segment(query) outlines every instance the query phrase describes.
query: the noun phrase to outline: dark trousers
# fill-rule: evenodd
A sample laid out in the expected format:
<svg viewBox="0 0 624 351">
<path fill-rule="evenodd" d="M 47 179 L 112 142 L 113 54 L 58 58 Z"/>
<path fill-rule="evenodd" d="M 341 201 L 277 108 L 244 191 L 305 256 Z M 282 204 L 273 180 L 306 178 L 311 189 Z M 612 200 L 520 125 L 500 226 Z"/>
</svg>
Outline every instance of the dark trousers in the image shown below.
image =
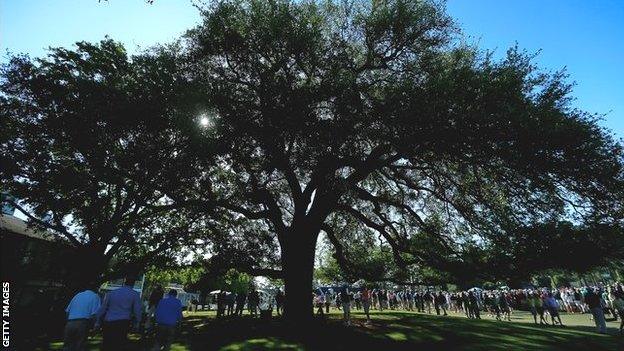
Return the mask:
<svg viewBox="0 0 624 351">
<path fill-rule="evenodd" d="M 64 332 L 64 351 L 82 351 L 86 350 L 86 346 L 88 335 L 89 330 L 91 322 L 87 319 L 78 319 L 74 320 L 69 320 L 66 325 Z"/>
<path fill-rule="evenodd" d="M 479 308 L 476 304 L 472 307 L 473 309 L 473 311 L 475 318 L 480 319 L 480 312 Z"/>
<path fill-rule="evenodd" d="M 128 343 L 128 334 L 130 330 L 130 320 L 118 320 L 116 321 L 112 321 L 104 322 L 102 326 L 103 343 L 102 344 L 104 351 L 119 351 L 126 350 Z"/>
<path fill-rule="evenodd" d="M 158 325 L 156 329 L 156 335 L 155 342 L 154 346 L 152 350 L 157 351 L 169 351 L 172 344 L 175 336 L 176 326 Z"/>
<path fill-rule="evenodd" d="M 217 317 L 220 317 L 225 315 L 226 307 L 223 303 L 218 303 L 217 306 Z"/>
<path fill-rule="evenodd" d="M 237 303 L 236 306 L 235 315 L 241 316 L 243 315 L 244 307 L 244 303 Z"/>
<path fill-rule="evenodd" d="M 324 316 L 324 312 L 323 307 L 324 309 L 324 304 L 322 303 L 318 303 L 317 306 L 317 314 L 321 316 Z"/>
<path fill-rule="evenodd" d="M 257 305 L 254 301 L 253 303 L 248 303 L 248 306 L 249 314 L 253 316 L 256 316 L 257 312 Z"/>
</svg>

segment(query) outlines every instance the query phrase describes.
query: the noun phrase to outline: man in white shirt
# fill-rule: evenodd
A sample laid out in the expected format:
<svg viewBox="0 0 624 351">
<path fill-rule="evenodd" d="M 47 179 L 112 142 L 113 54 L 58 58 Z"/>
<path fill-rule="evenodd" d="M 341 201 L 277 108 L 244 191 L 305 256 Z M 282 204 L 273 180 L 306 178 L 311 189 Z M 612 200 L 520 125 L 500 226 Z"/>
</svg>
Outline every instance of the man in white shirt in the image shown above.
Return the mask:
<svg viewBox="0 0 624 351">
<path fill-rule="evenodd" d="M 64 351 L 82 351 L 86 349 L 86 344 L 89 330 L 95 318 L 100 307 L 100 297 L 92 290 L 88 288 L 74 296 L 66 308 L 67 316 L 67 322 L 64 333 Z"/>
</svg>

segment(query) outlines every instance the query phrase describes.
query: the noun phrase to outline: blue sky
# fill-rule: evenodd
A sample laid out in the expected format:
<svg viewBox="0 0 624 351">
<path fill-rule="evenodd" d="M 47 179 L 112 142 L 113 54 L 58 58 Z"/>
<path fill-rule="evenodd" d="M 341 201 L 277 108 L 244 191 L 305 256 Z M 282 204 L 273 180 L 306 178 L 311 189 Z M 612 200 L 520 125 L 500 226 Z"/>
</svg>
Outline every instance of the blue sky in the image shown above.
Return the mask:
<svg viewBox="0 0 624 351">
<path fill-rule="evenodd" d="M 530 51 L 543 50 L 537 60 L 543 68 L 555 70 L 565 66 L 577 85 L 574 92 L 576 106 L 588 111 L 607 114 L 601 123 L 615 132 L 620 139 L 624 136 L 624 0 L 448 0 L 448 12 L 454 17 L 471 41 L 478 42 L 481 48 L 494 49 L 501 55 L 516 42 Z M 172 40 L 199 21 L 198 13 L 189 0 L 157 0 L 151 5 L 141 0 L 111 0 L 99 2 L 95 0 L 0 0 L 0 47 L 5 61 L 5 51 L 30 53 L 33 57 L 43 55 L 47 46 L 67 46 L 78 40 L 97 41 L 107 35 L 126 44 L 130 50 Z"/>
</svg>

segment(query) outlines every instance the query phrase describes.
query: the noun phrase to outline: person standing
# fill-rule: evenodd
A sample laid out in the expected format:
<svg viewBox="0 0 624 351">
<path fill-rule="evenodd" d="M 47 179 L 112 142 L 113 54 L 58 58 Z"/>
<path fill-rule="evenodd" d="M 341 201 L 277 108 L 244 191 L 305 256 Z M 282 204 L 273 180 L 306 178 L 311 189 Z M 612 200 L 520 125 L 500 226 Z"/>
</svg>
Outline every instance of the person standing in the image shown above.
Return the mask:
<svg viewBox="0 0 624 351">
<path fill-rule="evenodd" d="M 481 319 L 477 296 L 476 296 L 475 292 L 471 291 L 470 291 L 468 295 L 469 303 L 470 308 L 472 317 L 477 319 Z"/>
<path fill-rule="evenodd" d="M 559 324 L 563 327 L 559 313 L 560 306 L 557 300 L 553 295 L 552 293 L 548 293 L 548 297 L 546 298 L 544 302 L 544 306 L 548 311 L 551 317 L 552 326 L 553 325 L 555 325 L 555 318 L 557 319 Z"/>
<path fill-rule="evenodd" d="M 585 313 L 585 305 L 582 301 L 582 295 L 580 289 L 576 288 L 575 287 L 573 294 L 574 304 L 575 308 L 574 306 L 576 312 Z"/>
<path fill-rule="evenodd" d="M 543 292 L 539 294 L 539 306 L 537 306 L 537 311 L 540 317 L 540 325 L 546 325 L 549 323 L 548 322 L 545 317 L 545 310 L 544 303 L 546 296 Z"/>
<path fill-rule="evenodd" d="M 154 316 L 157 325 L 155 343 L 153 351 L 158 351 L 162 350 L 169 351 L 174 338 L 177 325 L 183 319 L 182 311 L 183 307 L 181 302 L 177 297 L 177 292 L 175 289 L 171 289 L 166 298 L 161 299 L 157 306 Z"/>
<path fill-rule="evenodd" d="M 145 327 L 148 331 L 151 329 L 154 315 L 157 306 L 160 301 L 163 297 L 164 293 L 163 286 L 157 285 L 150 295 L 148 302 L 148 308 L 146 316 Z"/>
<path fill-rule="evenodd" d="M 341 291 L 340 296 L 340 301 L 342 306 L 343 312 L 343 320 L 346 325 L 350 325 L 350 311 L 351 295 L 350 295 L 347 287 L 345 286 L 343 290 Z"/>
<path fill-rule="evenodd" d="M 227 301 L 227 311 L 226 315 L 229 316 L 231 316 L 234 312 L 235 302 L 236 298 L 236 294 L 232 292 L 228 294 L 226 299 Z"/>
<path fill-rule="evenodd" d="M 377 289 L 373 289 L 371 292 L 371 306 L 375 309 L 379 309 L 379 302 L 378 293 Z"/>
<path fill-rule="evenodd" d="M 624 291 L 620 290 L 615 290 L 614 295 L 613 305 L 619 315 L 620 319 L 620 325 L 619 330 L 620 334 L 624 333 Z"/>
<path fill-rule="evenodd" d="M 604 315 L 603 306 L 602 306 L 600 297 L 593 289 L 589 289 L 585 297 L 585 301 L 588 306 L 593 317 L 595 322 L 598 333 L 605 334 L 606 332 L 606 321 Z"/>
<path fill-rule="evenodd" d="M 134 328 L 138 329 L 140 324 L 142 309 L 139 293 L 133 289 L 136 278 L 129 276 L 126 278 L 123 286 L 107 294 L 99 310 L 98 315 L 97 325 L 102 324 L 103 344 L 103 350 L 108 351 L 118 351 L 123 350 L 127 347 L 128 339 L 128 334 L 132 327 L 132 322 L 134 322 Z"/>
<path fill-rule="evenodd" d="M 249 312 L 251 316 L 255 316 L 258 314 L 259 294 L 255 289 L 256 288 L 252 288 L 249 294 L 247 299 Z"/>
<path fill-rule="evenodd" d="M 387 303 L 386 305 L 387 299 L 387 291 L 382 289 L 379 289 L 377 295 L 378 295 L 379 305 L 379 310 L 382 311 L 387 308 Z"/>
<path fill-rule="evenodd" d="M 472 309 L 470 305 L 470 302 L 469 293 L 465 292 L 463 292 L 462 295 L 463 304 L 466 317 L 471 319 L 474 318 Z"/>
<path fill-rule="evenodd" d="M 244 307 L 247 297 L 245 292 L 241 292 L 237 294 L 236 301 L 236 308 L 235 315 L 237 316 L 241 316 L 243 315 Z"/>
<path fill-rule="evenodd" d="M 503 316 L 502 317 L 508 321 L 511 321 L 511 309 L 510 305 L 509 298 L 505 292 L 501 292 L 499 296 L 499 302 L 500 310 Z M 553 298 L 553 301 L 556 305 L 556 302 Z M 554 316 L 553 318 L 553 325 L 554 323 Z M 559 318 L 559 322 L 561 325 L 561 322 Z"/>
<path fill-rule="evenodd" d="M 416 294 L 415 298 L 417 306 L 418 312 L 423 313 L 424 313 L 424 300 L 422 291 L 418 291 Z"/>
<path fill-rule="evenodd" d="M 446 297 L 444 293 L 440 291 L 438 294 L 438 299 L 439 309 L 442 309 L 443 315 L 443 316 L 447 316 L 447 301 Z"/>
<path fill-rule="evenodd" d="M 187 313 L 189 313 L 193 311 L 193 301 L 192 299 L 188 299 L 186 309 Z"/>
<path fill-rule="evenodd" d="M 64 332 L 64 351 L 82 351 L 86 349 L 86 344 L 88 337 L 88 333 L 100 307 L 100 297 L 89 287 L 84 290 L 76 294 L 71 300 L 65 310 L 67 314 L 67 323 Z"/>
<path fill-rule="evenodd" d="M 361 307 L 361 292 L 357 291 L 353 294 L 354 304 L 355 302 L 355 309 L 359 311 Z"/>
<path fill-rule="evenodd" d="M 369 313 L 371 304 L 371 291 L 366 287 L 364 287 L 361 292 L 361 296 L 360 296 L 363 309 L 366 316 L 367 322 L 370 322 L 370 317 Z"/>
<path fill-rule="evenodd" d="M 501 321 L 501 313 L 500 300 L 500 296 L 490 292 L 491 293 L 486 293 L 484 297 L 484 307 L 488 308 L 490 314 L 491 314 L 495 317 L 497 321 Z"/>
<path fill-rule="evenodd" d="M 428 315 L 432 313 L 432 305 L 434 296 L 428 289 L 425 293 L 424 297 L 424 301 L 427 311 Z"/>
<path fill-rule="evenodd" d="M 282 310 L 284 301 L 284 295 L 280 288 L 278 290 L 275 297 L 276 307 L 276 311 L 278 316 L 280 316 L 282 314 Z"/>
<path fill-rule="evenodd" d="M 440 308 L 441 302 L 440 295 L 435 293 L 434 292 L 432 296 L 435 312 L 436 310 L 436 315 L 440 315 Z"/>
<path fill-rule="evenodd" d="M 527 300 L 528 307 L 531 314 L 533 316 L 534 322 L 536 325 L 538 324 L 537 319 L 538 309 L 538 305 L 541 304 L 541 300 L 539 298 L 536 293 L 529 293 Z M 543 318 L 543 314 L 542 312 L 542 317 L 540 318 Z"/>
<path fill-rule="evenodd" d="M 324 296 L 321 291 L 319 294 L 313 294 L 313 301 L 314 305 L 317 309 L 316 314 L 324 318 L 324 309 L 323 311 L 324 305 Z"/>
<path fill-rule="evenodd" d="M 226 302 L 227 296 L 225 291 L 220 291 L 217 296 L 217 312 L 216 317 L 219 318 L 224 316 L 225 315 L 226 307 Z"/>
<path fill-rule="evenodd" d="M 327 315 L 328 313 L 329 315 L 331 302 L 332 290 L 330 289 L 325 295 L 325 299 L 324 297 L 325 303 L 325 311 Z"/>
</svg>

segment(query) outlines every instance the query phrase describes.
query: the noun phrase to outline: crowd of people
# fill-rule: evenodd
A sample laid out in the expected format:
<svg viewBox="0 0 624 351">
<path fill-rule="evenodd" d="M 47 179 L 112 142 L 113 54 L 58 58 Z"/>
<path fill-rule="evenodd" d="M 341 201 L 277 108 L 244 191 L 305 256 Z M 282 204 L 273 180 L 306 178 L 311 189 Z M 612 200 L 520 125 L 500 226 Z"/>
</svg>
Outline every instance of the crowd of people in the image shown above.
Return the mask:
<svg viewBox="0 0 624 351">
<path fill-rule="evenodd" d="M 152 351 L 170 350 L 177 326 L 183 317 L 183 307 L 175 289 L 170 290 L 166 295 L 161 287 L 156 287 L 152 292 L 148 300 L 147 312 L 145 314 L 140 294 L 133 289 L 136 278 L 127 276 L 123 286 L 107 293 L 102 301 L 95 287 L 87 286 L 73 297 L 66 308 L 67 318 L 64 335 L 64 351 L 81 351 L 86 349 L 89 332 L 93 329 L 102 331 L 102 349 L 106 351 L 115 351 L 124 350 L 128 342 L 128 335 L 131 330 L 140 331 L 142 324 L 149 335 L 154 335 L 154 344 Z"/>
<path fill-rule="evenodd" d="M 216 295 L 217 315 L 216 313 L 217 318 L 225 316 L 242 316 L 246 306 L 248 311 L 251 316 L 255 316 L 258 314 L 260 302 L 260 295 L 256 289 L 251 288 L 248 293 L 237 293 L 222 291 Z"/>
<path fill-rule="evenodd" d="M 465 314 L 469 318 L 481 319 L 481 315 L 485 314 L 499 320 L 510 321 L 513 310 L 526 310 L 530 312 L 535 324 L 544 325 L 550 324 L 564 326 L 559 313 L 563 311 L 570 313 L 589 313 L 599 333 L 606 333 L 606 315 L 615 320 L 620 319 L 620 333 L 624 327 L 624 285 L 617 283 L 607 286 L 588 286 L 580 288 L 563 287 L 558 289 L 505 289 L 491 290 L 473 289 L 466 291 L 454 292 L 425 290 L 406 288 L 387 290 L 388 289 L 350 288 L 346 286 L 341 288 L 316 291 L 313 296 L 316 313 L 321 316 L 329 312 L 330 305 L 342 310 L 345 323 L 350 324 L 350 309 L 363 310 L 368 321 L 370 321 L 370 308 L 381 311 L 385 309 L 413 311 L 431 314 L 435 311 L 437 315 L 447 315 L 449 311 Z"/>
<path fill-rule="evenodd" d="M 322 316 L 330 312 L 330 306 L 341 310 L 345 324 L 351 324 L 351 309 L 363 310 L 368 323 L 371 319 L 370 310 L 402 310 L 441 315 L 446 315 L 450 312 L 465 314 L 466 318 L 479 319 L 484 315 L 500 320 L 511 321 L 512 313 L 517 310 L 525 310 L 531 312 L 535 325 L 563 325 L 559 312 L 589 314 L 593 320 L 599 333 L 606 333 L 606 315 L 612 320 L 620 319 L 620 334 L 624 327 L 624 285 L 617 283 L 608 286 L 575 288 L 565 287 L 557 289 L 513 289 L 484 290 L 476 288 L 466 291 L 455 292 L 426 290 L 410 288 L 378 289 L 342 287 L 316 290 L 313 294 L 313 303 L 317 314 Z M 138 292 L 133 289 L 135 279 L 127 276 L 124 286 L 109 292 L 102 301 L 94 287 L 87 287 L 73 297 L 66 308 L 67 318 L 64 339 L 64 350 L 84 350 L 90 329 L 101 329 L 103 338 L 102 345 L 103 350 L 121 350 L 128 339 L 128 334 L 131 330 L 142 331 L 154 338 L 153 350 L 169 350 L 177 327 L 183 317 L 183 307 L 174 288 L 166 293 L 160 286 L 155 287 L 144 305 Z M 248 292 L 238 294 L 221 291 L 216 295 L 217 317 L 230 316 L 241 316 L 246 306 L 250 316 L 256 316 L 261 302 L 272 311 L 274 307 L 278 315 L 283 313 L 285 295 L 280 289 L 268 298 L 252 287 Z"/>
<path fill-rule="evenodd" d="M 64 351 L 85 351 L 90 330 L 102 330 L 102 350 L 121 351 L 128 342 L 128 335 L 132 330 L 153 338 L 153 351 L 169 350 L 173 341 L 178 326 L 183 317 L 183 304 L 177 297 L 177 290 L 172 289 L 166 294 L 162 286 L 155 286 L 146 300 L 142 302 L 140 295 L 134 288 L 135 278 L 127 276 L 122 287 L 107 293 L 102 300 L 94 286 L 87 286 L 73 297 L 66 308 L 67 318 L 64 335 Z M 245 308 L 252 317 L 257 316 L 261 310 L 262 295 L 252 286 L 247 293 L 235 293 L 220 291 L 214 297 L 217 318 L 228 316 L 242 316 Z M 275 306 L 278 315 L 282 314 L 284 297 L 283 291 L 277 291 L 267 303 L 267 308 L 272 310 Z M 199 301 L 189 299 L 189 311 L 193 311 Z"/>
</svg>

